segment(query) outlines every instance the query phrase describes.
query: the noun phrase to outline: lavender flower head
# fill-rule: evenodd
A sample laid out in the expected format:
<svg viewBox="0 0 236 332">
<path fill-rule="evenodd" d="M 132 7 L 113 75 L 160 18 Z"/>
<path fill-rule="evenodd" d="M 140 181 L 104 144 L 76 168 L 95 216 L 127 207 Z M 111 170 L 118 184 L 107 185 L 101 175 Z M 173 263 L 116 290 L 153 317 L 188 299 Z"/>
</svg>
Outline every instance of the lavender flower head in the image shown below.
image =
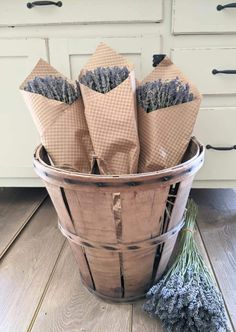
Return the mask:
<svg viewBox="0 0 236 332">
<path fill-rule="evenodd" d="M 181 82 L 177 76 L 174 80 L 168 80 L 164 81 L 160 79 L 152 82 L 148 82 L 142 85 L 137 88 L 137 100 L 139 105 L 148 113 L 155 110 L 164 108 L 192 101 L 194 98 L 193 93 L 190 92 L 190 87 L 188 83 Z"/>
<path fill-rule="evenodd" d="M 191 230 L 193 230 L 197 211 L 194 202 L 189 201 L 185 227 L 188 231 L 183 230 L 181 234 L 179 254 L 175 262 L 159 282 L 150 289 L 147 295 L 147 300 L 143 308 L 151 317 L 155 317 L 160 319 L 166 332 L 224 332 L 229 331 L 226 318 L 223 300 L 219 291 L 217 290 L 211 275 L 205 264 L 194 239 Z"/>
<path fill-rule="evenodd" d="M 26 87 L 25 85 L 24 90 L 34 93 L 39 94 L 48 98 L 66 103 L 71 104 L 80 97 L 80 92 L 78 83 L 76 86 L 71 84 L 65 79 L 61 77 L 48 76 L 42 77 L 36 76 L 35 78 L 27 82 Z"/>
<path fill-rule="evenodd" d="M 91 89 L 104 94 L 108 92 L 116 87 L 128 78 L 129 74 L 129 70 L 125 67 L 119 67 L 115 66 L 113 67 L 99 67 L 92 71 L 88 71 L 80 78 L 80 82 Z"/>
</svg>

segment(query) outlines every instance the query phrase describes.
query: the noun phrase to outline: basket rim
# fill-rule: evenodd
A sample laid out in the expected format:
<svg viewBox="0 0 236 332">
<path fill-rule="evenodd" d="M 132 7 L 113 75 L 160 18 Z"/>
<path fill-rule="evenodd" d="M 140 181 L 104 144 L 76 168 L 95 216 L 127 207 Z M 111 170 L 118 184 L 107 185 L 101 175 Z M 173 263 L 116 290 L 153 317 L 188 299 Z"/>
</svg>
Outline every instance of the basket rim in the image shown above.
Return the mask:
<svg viewBox="0 0 236 332">
<path fill-rule="evenodd" d="M 180 176 L 185 173 L 189 173 L 189 175 L 196 173 L 198 169 L 202 166 L 203 162 L 203 158 L 205 150 L 204 146 L 195 138 L 197 137 L 192 137 L 189 144 L 192 143 L 196 146 L 197 150 L 195 155 L 191 158 L 182 163 L 172 167 L 157 171 L 145 173 L 132 174 L 116 175 L 108 175 L 90 174 L 75 172 L 77 171 L 66 170 L 49 165 L 43 160 L 40 155 L 42 152 L 43 145 L 41 144 L 37 147 L 34 154 L 34 158 L 33 162 L 36 173 L 42 178 L 46 175 L 46 178 L 63 178 L 64 182 L 73 183 L 73 181 L 79 183 L 108 183 L 110 182 L 115 183 L 120 183 L 125 182 L 130 183 L 130 185 L 134 184 L 138 182 L 161 178 L 165 180 L 163 181 L 169 182 L 169 180 L 174 178 Z"/>
</svg>

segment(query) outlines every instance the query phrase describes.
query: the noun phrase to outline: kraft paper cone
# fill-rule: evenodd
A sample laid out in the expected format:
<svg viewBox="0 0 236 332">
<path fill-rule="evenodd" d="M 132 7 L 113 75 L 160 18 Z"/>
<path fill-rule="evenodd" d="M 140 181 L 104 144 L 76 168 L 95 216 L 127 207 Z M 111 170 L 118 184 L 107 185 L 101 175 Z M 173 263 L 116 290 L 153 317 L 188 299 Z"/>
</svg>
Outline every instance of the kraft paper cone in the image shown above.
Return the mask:
<svg viewBox="0 0 236 332">
<path fill-rule="evenodd" d="M 138 119 L 140 146 L 140 153 L 138 171 L 141 173 L 155 171 L 174 166 L 180 163 L 189 143 L 201 102 L 201 98 L 200 94 L 196 88 L 166 56 L 162 61 L 141 83 L 151 82 L 159 79 L 166 80 L 174 79 L 178 76 L 181 81 L 190 85 L 190 89 L 194 96 L 194 101 L 152 111 L 148 113 L 140 107 L 138 107 Z"/>
<path fill-rule="evenodd" d="M 80 76 L 84 74 L 87 70 L 93 70 L 100 67 L 126 66 L 130 73 L 127 79 L 118 86 L 105 94 L 99 93 L 80 83 L 81 92 L 83 97 L 85 108 L 85 115 L 87 122 L 99 169 L 101 174 L 131 174 L 137 172 L 139 153 L 139 144 L 137 122 L 137 112 L 135 91 L 136 89 L 136 84 L 134 75 L 133 66 L 127 62 L 125 58 L 118 54 L 103 43 L 101 43 L 98 47 L 88 63 L 81 72 Z"/>
<path fill-rule="evenodd" d="M 63 77 L 65 77 L 41 58 L 31 73 L 21 85 L 20 89 L 24 99 L 30 111 L 41 138 L 42 143 L 46 149 L 53 164 L 58 167 L 70 169 L 85 173 L 91 173 L 93 161 L 93 149 L 84 113 L 84 107 L 82 97 L 80 98 L 70 105 L 56 100 L 50 99 L 41 95 L 30 92 L 24 90 L 24 87 L 28 81 L 33 79 L 36 76 L 44 77 L 48 75 Z"/>
</svg>

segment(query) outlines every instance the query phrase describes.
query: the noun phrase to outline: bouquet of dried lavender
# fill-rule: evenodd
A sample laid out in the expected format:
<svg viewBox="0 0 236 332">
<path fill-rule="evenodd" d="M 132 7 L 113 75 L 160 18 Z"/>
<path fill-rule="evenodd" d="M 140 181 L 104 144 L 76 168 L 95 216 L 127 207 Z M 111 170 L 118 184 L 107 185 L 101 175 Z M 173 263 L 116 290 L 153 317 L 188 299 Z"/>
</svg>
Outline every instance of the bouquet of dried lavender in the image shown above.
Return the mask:
<svg viewBox="0 0 236 332">
<path fill-rule="evenodd" d="M 93 151 L 89 133 L 84 113 L 84 105 L 80 94 L 79 85 L 74 82 L 68 80 L 55 69 L 41 58 L 31 73 L 24 81 L 20 87 L 21 92 L 26 103 L 30 111 L 37 128 L 40 134 L 41 141 L 48 153 L 52 164 L 58 167 L 75 170 L 81 172 L 90 173 L 92 169 L 93 157 Z"/>
<path fill-rule="evenodd" d="M 127 67 L 121 67 L 116 66 L 112 67 L 99 67 L 92 71 L 90 70 L 85 73 L 80 79 L 80 82 L 86 86 L 93 90 L 104 94 L 115 88 L 128 78 L 129 74 L 129 71 Z"/>
<path fill-rule="evenodd" d="M 181 233 L 178 256 L 170 269 L 155 286 L 150 289 L 147 295 L 148 299 L 143 308 L 149 315 L 160 319 L 166 331 L 171 332 L 201 332 L 205 331 L 214 332 L 224 332 L 229 331 L 227 324 L 222 296 L 216 288 L 211 275 L 205 264 L 194 239 L 193 233 L 197 214 L 197 207 L 193 201 L 188 201 L 185 226 Z"/>
<path fill-rule="evenodd" d="M 153 111 L 164 108 L 192 101 L 194 97 L 192 92 L 190 90 L 190 85 L 181 81 L 177 76 L 174 80 L 164 80 L 160 79 L 156 81 L 146 83 L 142 85 L 137 88 L 137 99 L 138 103 L 147 113 Z"/>
<path fill-rule="evenodd" d="M 103 43 L 101 43 L 79 75 L 79 83 L 85 107 L 85 114 L 99 170 L 101 174 L 128 174 L 137 173 L 139 150 L 139 145 L 137 119 L 136 96 L 135 97 L 136 84 L 133 65 L 129 64 L 126 59 Z"/>
<path fill-rule="evenodd" d="M 74 86 L 74 85 L 69 83 L 65 78 L 49 75 L 44 77 L 36 76 L 31 80 L 27 81 L 24 90 L 34 93 L 39 94 L 50 99 L 57 100 L 69 104 L 71 104 L 79 98 L 80 94 L 79 85 Z"/>
<path fill-rule="evenodd" d="M 197 89 L 188 81 L 177 67 L 165 56 L 158 65 L 143 81 L 137 89 L 138 113 L 138 120 L 140 144 L 139 172 L 144 173 L 174 166 L 180 163 L 190 140 L 200 104 L 201 98 Z"/>
</svg>

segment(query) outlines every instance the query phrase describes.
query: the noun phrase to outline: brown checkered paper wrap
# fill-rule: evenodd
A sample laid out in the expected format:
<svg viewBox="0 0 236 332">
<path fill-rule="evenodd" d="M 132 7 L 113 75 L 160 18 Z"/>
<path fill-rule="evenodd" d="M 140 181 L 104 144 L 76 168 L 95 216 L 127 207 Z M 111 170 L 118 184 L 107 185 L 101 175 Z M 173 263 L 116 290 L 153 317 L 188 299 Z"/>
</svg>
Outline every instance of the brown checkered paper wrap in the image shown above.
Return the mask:
<svg viewBox="0 0 236 332">
<path fill-rule="evenodd" d="M 45 61 L 40 59 L 31 73 L 20 86 L 20 89 L 24 99 L 30 111 L 36 126 L 40 134 L 41 141 L 48 153 L 53 165 L 58 167 L 70 169 L 85 173 L 91 173 L 93 160 L 93 149 L 84 113 L 84 105 L 81 97 L 70 105 L 56 100 L 50 99 L 41 95 L 30 92 L 24 90 L 24 87 L 28 81 L 33 79 L 36 76 L 44 77 L 48 75 L 66 78 Z M 70 83 L 74 83 L 72 81 L 68 80 Z"/>
<path fill-rule="evenodd" d="M 191 92 L 195 95 L 193 101 L 173 106 L 152 111 L 148 113 L 143 109 L 139 107 L 138 110 L 138 119 L 140 146 L 140 154 L 138 171 L 141 173 L 160 170 L 161 169 L 171 167 L 179 164 L 188 145 L 194 126 L 201 102 L 201 96 L 196 88 L 166 56 L 159 64 L 141 83 L 142 84 L 160 79 L 165 80 L 169 80 L 174 79 L 178 76 L 181 81 L 185 83 L 189 83 Z"/>
<path fill-rule="evenodd" d="M 97 92 L 80 83 L 81 92 L 83 97 L 85 108 L 85 114 L 100 173 L 103 174 L 131 174 L 137 172 L 139 153 L 139 144 L 137 124 L 137 112 L 135 90 L 136 92 L 136 85 L 133 65 L 129 64 L 124 57 L 120 55 L 103 43 L 99 45 L 87 64 L 80 73 L 80 78 L 88 70 L 93 70 L 99 67 L 110 67 L 117 66 L 121 67 L 126 66 L 130 73 L 128 78 L 115 88 L 104 94 Z"/>
</svg>

